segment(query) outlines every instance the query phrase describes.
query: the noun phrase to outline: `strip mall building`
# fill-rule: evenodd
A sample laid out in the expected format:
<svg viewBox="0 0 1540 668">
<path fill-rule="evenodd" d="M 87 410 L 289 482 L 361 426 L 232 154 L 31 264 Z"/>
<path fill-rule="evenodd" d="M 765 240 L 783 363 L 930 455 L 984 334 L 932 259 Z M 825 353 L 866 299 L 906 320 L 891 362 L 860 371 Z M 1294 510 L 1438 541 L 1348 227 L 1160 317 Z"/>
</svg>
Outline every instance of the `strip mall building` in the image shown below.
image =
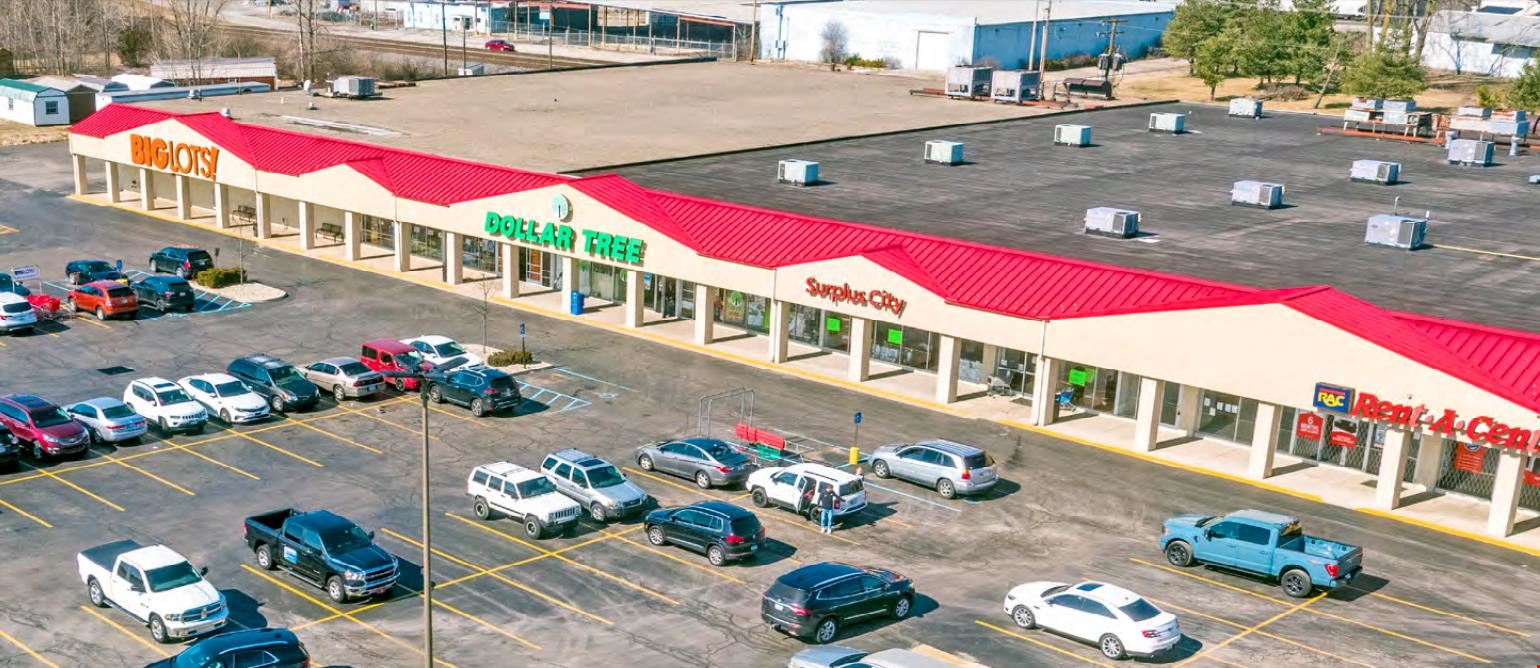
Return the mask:
<svg viewBox="0 0 1540 668">
<path fill-rule="evenodd" d="M 1144 456 L 1198 441 L 1222 446 L 1211 459 L 1234 459 L 1236 475 L 1287 488 L 1294 468 L 1337 469 L 1357 475 L 1341 485 L 1370 495 L 1363 507 L 1391 513 L 1428 490 L 1480 508 L 1474 531 L 1509 537 L 1519 518 L 1540 507 L 1540 480 L 1530 454 L 1540 433 L 1540 336 L 1384 309 L 1327 287 L 1256 289 L 760 209 L 646 189 L 617 176 L 569 178 L 233 122 L 215 113 L 186 115 L 114 104 L 74 126 L 70 139 L 77 196 L 157 210 L 158 215 L 262 238 L 295 251 L 452 286 L 485 285 L 504 301 L 557 308 L 573 289 L 587 294 L 580 319 L 786 369 L 975 415 L 998 405 L 1005 420 L 1074 436 L 1077 423 L 1100 424 L 1115 446 Z"/>
</svg>

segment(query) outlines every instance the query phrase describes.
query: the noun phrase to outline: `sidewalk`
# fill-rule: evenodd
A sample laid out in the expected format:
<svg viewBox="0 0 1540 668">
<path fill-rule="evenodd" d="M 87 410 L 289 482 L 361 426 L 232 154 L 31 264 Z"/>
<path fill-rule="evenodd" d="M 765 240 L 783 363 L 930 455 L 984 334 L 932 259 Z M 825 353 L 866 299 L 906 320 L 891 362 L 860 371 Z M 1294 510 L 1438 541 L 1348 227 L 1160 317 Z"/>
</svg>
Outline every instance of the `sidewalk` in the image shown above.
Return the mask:
<svg viewBox="0 0 1540 668">
<path fill-rule="evenodd" d="M 1275 456 L 1275 475 L 1262 481 L 1248 478 L 1249 446 L 1162 429 L 1156 450 L 1146 453 L 1132 450 L 1135 424 L 1131 419 L 1088 413 L 1072 414 L 1045 428 L 1030 425 L 1030 401 L 985 395 L 983 386 L 959 383 L 960 401 L 949 405 L 934 401 L 935 376 L 871 361 L 872 380 L 861 384 L 847 380 L 848 356 L 791 342 L 788 364 L 770 364 L 768 337 L 715 323 L 713 344 L 694 344 L 694 321 L 665 318 L 646 310 L 641 328 L 625 328 L 622 306 L 589 297 L 582 316 L 569 314 L 564 293 L 535 284 L 521 283 L 520 297 L 511 300 L 500 296 L 501 280 L 466 268 L 462 285 L 443 284 L 443 263 L 413 255 L 409 272 L 395 272 L 393 251 L 365 244 L 359 262 L 346 261 L 342 243 L 324 244 L 308 252 L 300 250 L 297 230 L 274 224 L 269 239 L 253 239 L 249 231 L 214 228 L 212 211 L 193 206 L 191 220 L 177 220 L 174 202 L 157 197 L 156 210 L 147 213 L 131 202 L 111 204 L 104 193 L 70 197 L 78 201 L 144 214 L 250 240 L 261 245 L 375 273 L 549 317 L 579 322 L 768 370 L 784 373 L 966 418 L 982 419 L 1192 472 L 1213 476 L 1295 497 L 1342 507 L 1540 556 L 1540 514 L 1520 507 L 1518 516 L 1519 532 L 1503 539 L 1484 535 L 1489 505 L 1486 501 L 1447 493 L 1432 493 L 1408 483 L 1403 507 L 1387 512 L 1374 509 L 1376 477 L 1360 471 L 1309 462 L 1279 452 Z"/>
</svg>

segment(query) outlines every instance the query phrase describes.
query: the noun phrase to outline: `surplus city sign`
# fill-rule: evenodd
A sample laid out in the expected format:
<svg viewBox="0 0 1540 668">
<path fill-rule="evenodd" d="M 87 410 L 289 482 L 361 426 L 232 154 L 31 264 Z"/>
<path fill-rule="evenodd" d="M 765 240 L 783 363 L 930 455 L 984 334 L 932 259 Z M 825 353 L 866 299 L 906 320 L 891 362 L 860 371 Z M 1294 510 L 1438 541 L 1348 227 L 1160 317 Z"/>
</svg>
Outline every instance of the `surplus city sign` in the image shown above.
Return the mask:
<svg viewBox="0 0 1540 668">
<path fill-rule="evenodd" d="M 807 293 L 812 296 L 830 300 L 836 304 L 849 303 L 891 312 L 897 317 L 901 317 L 908 302 L 885 290 L 858 290 L 846 283 L 838 285 L 822 283 L 814 278 L 808 278 L 806 282 Z"/>
<path fill-rule="evenodd" d="M 129 134 L 131 158 L 133 164 L 214 180 L 216 175 L 220 153 L 219 149 L 165 140 L 137 134 Z"/>
</svg>

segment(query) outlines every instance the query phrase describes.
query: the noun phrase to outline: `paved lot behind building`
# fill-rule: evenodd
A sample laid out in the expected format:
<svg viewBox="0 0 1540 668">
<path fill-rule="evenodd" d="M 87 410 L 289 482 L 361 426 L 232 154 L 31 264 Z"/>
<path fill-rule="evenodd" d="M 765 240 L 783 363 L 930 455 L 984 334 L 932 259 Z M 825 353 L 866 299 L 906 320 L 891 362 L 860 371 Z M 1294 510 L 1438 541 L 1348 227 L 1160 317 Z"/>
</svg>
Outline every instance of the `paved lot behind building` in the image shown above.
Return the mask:
<svg viewBox="0 0 1540 668">
<path fill-rule="evenodd" d="M 523 377 L 530 401 L 518 417 L 475 419 L 449 405 L 432 411 L 438 642 L 442 659 L 456 666 L 775 666 L 803 646 L 759 623 L 759 594 L 775 577 L 803 562 L 836 559 L 888 567 L 913 577 L 922 596 L 916 619 L 853 626 L 843 642 L 872 649 L 924 643 L 998 667 L 1101 663 L 1095 651 L 1038 631 L 1017 631 L 998 607 L 1005 590 L 1025 580 L 1097 578 L 1127 586 L 1178 612 L 1188 637 L 1167 664 L 1198 656 L 1209 665 L 1458 665 L 1531 663 L 1540 652 L 1528 593 L 1540 586 L 1533 557 L 984 422 L 965 420 L 695 354 L 583 325 L 494 308 L 490 343 L 513 346 L 519 322 L 528 324 L 531 350 L 560 367 Z M 74 573 L 74 551 L 120 537 L 166 542 L 203 565 L 229 598 L 238 624 L 296 627 L 322 666 L 419 666 L 418 556 L 417 413 L 410 397 L 389 396 L 360 404 L 332 405 L 262 424 L 93 451 L 82 461 L 30 466 L 0 479 L 0 545 L 13 572 L 0 621 L 0 666 L 140 666 L 166 652 L 120 612 L 90 609 Z M 473 465 L 503 458 L 531 466 L 549 450 L 576 445 L 630 467 L 633 447 L 651 438 L 689 434 L 700 396 L 738 387 L 754 389 L 756 426 L 781 430 L 829 460 L 841 460 L 853 410 L 864 411 L 863 444 L 938 435 L 983 446 L 1000 462 L 1005 483 L 978 502 L 948 501 L 902 482 L 870 480 L 872 509 L 849 528 L 827 537 L 784 511 L 760 511 L 775 545 L 758 562 L 716 570 L 682 549 L 649 549 L 634 524 L 584 525 L 569 536 L 528 542 L 511 522 L 482 523 L 470 517 L 462 481 Z M 253 276 L 289 291 L 290 298 L 237 311 L 140 322 L 71 322 L 34 336 L 0 338 L 0 392 L 31 391 L 62 401 L 119 394 L 129 379 L 151 374 L 174 377 L 221 368 L 235 356 L 261 349 L 296 362 L 353 353 L 365 338 L 439 333 L 478 342 L 482 325 L 471 303 L 421 286 L 265 249 L 247 259 Z M 1177 512 L 1226 510 L 1255 506 L 1299 515 L 1313 533 L 1365 546 L 1367 571 L 1360 588 L 1301 605 L 1265 583 L 1203 569 L 1167 569 L 1154 548 L 1162 518 Z M 233 250 L 231 238 L 126 212 L 84 205 L 20 182 L 56 182 L 64 154 L 29 148 L 25 160 L 0 160 L 0 222 L 18 231 L 0 237 L 0 268 L 35 263 L 54 279 L 69 258 L 102 257 L 138 266 L 149 251 L 172 242 Z M 389 601 L 335 606 L 302 582 L 255 569 L 241 539 L 241 519 L 250 514 L 288 505 L 335 510 L 378 532 L 380 544 L 402 557 L 405 575 Z M 698 491 L 685 482 L 631 474 L 666 506 L 713 498 L 745 503 L 741 490 Z M 110 377 L 96 370 L 121 365 L 135 371 Z"/>
<path fill-rule="evenodd" d="M 1328 284 L 1389 308 L 1540 332 L 1540 294 L 1531 287 L 1540 249 L 1540 229 L 1532 213 L 1537 187 L 1526 182 L 1540 167 L 1534 155 L 1497 156 L 1497 167 L 1452 167 L 1436 146 L 1316 134 L 1336 120 L 1281 112 L 1259 120 L 1227 118 L 1223 108 L 1173 104 L 818 144 L 627 168 L 618 173 L 649 187 L 746 204 L 1260 287 Z M 1362 244 L 1368 216 L 1395 211 L 1408 215 L 1431 214 L 1427 241 L 1440 247 L 1411 252 Z M 1146 238 L 1115 240 L 1081 233 L 1086 208 L 1110 206 L 1141 211 Z M 1284 183 L 1286 208 L 1270 211 L 1228 206 L 1231 185 L 1242 178 Z M 1401 162 L 1406 183 L 1390 187 L 1349 182 L 1349 167 L 1358 158 Z M 785 157 L 819 161 L 826 184 L 808 188 L 775 185 L 776 161 Z M 965 142 L 967 164 L 953 168 L 922 163 L 922 144 L 932 138 Z M 1174 136 L 1147 132 L 1147 118 L 1154 111 L 1189 112 L 1189 134 Z M 1051 144 L 1054 124 L 1091 124 L 1094 147 L 1057 147 Z M 1527 256 L 1518 258 L 1459 251 L 1446 246 Z"/>
</svg>

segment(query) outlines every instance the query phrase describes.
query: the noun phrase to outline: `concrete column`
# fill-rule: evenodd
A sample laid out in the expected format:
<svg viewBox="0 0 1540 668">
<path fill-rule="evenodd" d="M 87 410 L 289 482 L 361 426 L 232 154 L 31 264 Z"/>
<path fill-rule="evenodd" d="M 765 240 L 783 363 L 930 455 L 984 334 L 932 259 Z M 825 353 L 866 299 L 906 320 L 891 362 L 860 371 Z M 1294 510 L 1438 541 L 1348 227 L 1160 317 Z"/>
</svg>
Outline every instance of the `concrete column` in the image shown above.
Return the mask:
<svg viewBox="0 0 1540 668">
<path fill-rule="evenodd" d="M 624 272 L 626 277 L 623 308 L 625 309 L 624 316 L 624 325 L 629 328 L 637 328 L 643 325 L 644 317 L 644 311 L 643 274 L 640 270 L 628 269 Z"/>
<path fill-rule="evenodd" d="M 1258 402 L 1254 432 L 1251 441 L 1251 449 L 1248 470 L 1249 478 L 1262 479 L 1272 476 L 1278 442 L 1278 436 L 1282 411 L 1276 404 Z"/>
<path fill-rule="evenodd" d="M 394 234 L 395 248 L 395 270 L 399 272 L 406 272 L 410 270 L 411 265 L 410 258 L 411 238 L 412 225 L 402 221 L 394 221 L 395 230 Z"/>
<path fill-rule="evenodd" d="M 254 198 L 255 204 L 255 237 L 264 239 L 271 236 L 271 230 L 269 204 L 269 195 L 260 192 L 255 194 Z"/>
<path fill-rule="evenodd" d="M 937 384 L 935 390 L 935 398 L 937 402 L 945 404 L 956 402 L 958 393 L 958 381 L 960 362 L 960 343 L 956 337 L 944 335 L 938 335 L 938 344 Z"/>
<path fill-rule="evenodd" d="M 228 185 L 216 183 L 213 186 L 213 202 L 215 223 L 216 229 L 225 229 L 229 227 Z"/>
<path fill-rule="evenodd" d="M 1430 491 L 1436 488 L 1438 480 L 1449 443 L 1448 439 L 1425 432 L 1420 440 L 1413 477 L 1414 484 L 1418 485 L 1425 491 Z"/>
<path fill-rule="evenodd" d="M 1199 423 L 1201 411 L 1201 398 L 1202 392 L 1200 388 L 1184 385 L 1179 390 L 1180 394 L 1177 405 L 1177 416 L 1176 420 L 1177 428 L 1190 436 L 1196 434 Z"/>
<path fill-rule="evenodd" d="M 122 201 L 122 194 L 121 173 L 119 165 L 114 162 L 109 161 L 105 163 L 105 173 L 108 198 L 111 203 L 118 203 Z"/>
<path fill-rule="evenodd" d="M 579 274 L 579 261 L 576 257 L 562 256 L 556 256 L 558 259 L 562 279 L 561 283 L 563 292 L 567 293 L 578 290 L 580 285 Z"/>
<path fill-rule="evenodd" d="M 300 246 L 302 250 L 312 250 L 315 246 L 315 215 L 314 204 L 304 201 L 298 201 L 298 223 L 300 239 Z"/>
<path fill-rule="evenodd" d="M 695 311 L 694 316 L 694 342 L 699 345 L 710 345 L 714 340 L 714 302 L 717 289 L 700 283 L 694 283 L 694 297 Z"/>
<path fill-rule="evenodd" d="M 789 355 L 789 321 L 790 313 L 789 304 L 783 301 L 772 299 L 768 323 L 769 339 L 769 362 L 780 364 L 785 363 Z"/>
<path fill-rule="evenodd" d="M 1375 508 L 1384 511 L 1395 510 L 1400 504 L 1402 486 L 1410 444 L 1410 432 L 1398 429 L 1386 429 L 1384 438 L 1376 488 Z"/>
<path fill-rule="evenodd" d="M 190 177 L 183 175 L 175 175 L 175 181 L 177 214 L 178 218 L 185 221 L 192 218 L 191 205 L 190 182 Z"/>
<path fill-rule="evenodd" d="M 864 382 L 869 379 L 872 348 L 872 324 L 869 319 L 850 317 L 851 329 L 849 339 L 849 361 L 848 380 L 855 382 Z"/>
<path fill-rule="evenodd" d="M 462 235 L 446 231 L 443 233 L 443 246 L 444 264 L 443 281 L 449 285 L 458 285 L 463 282 Z"/>
<path fill-rule="evenodd" d="M 1165 381 L 1141 376 L 1139 383 L 1139 393 L 1136 414 L 1134 449 L 1140 452 L 1150 452 L 1155 449 L 1159 439 L 1160 413 L 1166 386 Z"/>
<path fill-rule="evenodd" d="M 520 295 L 519 248 L 510 244 L 505 244 L 500 247 L 501 255 L 501 277 L 503 298 L 511 299 L 517 299 Z"/>
<path fill-rule="evenodd" d="M 1055 418 L 1055 395 L 1060 377 L 1063 372 L 1064 364 L 1062 360 L 1040 356 L 1037 360 L 1036 373 L 1034 380 L 1032 412 L 1032 425 L 1045 426 L 1052 424 Z"/>
<path fill-rule="evenodd" d="M 1000 347 L 990 344 L 984 344 L 981 361 L 982 372 L 986 382 L 989 377 L 994 376 L 999 361 Z"/>
<path fill-rule="evenodd" d="M 360 214 L 349 211 L 344 211 L 344 221 L 343 228 L 345 255 L 345 260 L 357 262 L 361 257 L 361 239 L 362 235 Z"/>
<path fill-rule="evenodd" d="M 154 209 L 154 202 L 156 198 L 156 194 L 154 188 L 154 183 L 151 178 L 152 172 L 145 168 L 140 168 L 139 173 L 141 208 L 147 211 Z"/>
<path fill-rule="evenodd" d="M 76 195 L 86 195 L 89 189 L 86 168 L 86 158 L 82 155 L 72 155 L 72 165 L 74 189 Z"/>
<path fill-rule="evenodd" d="M 1498 463 L 1494 477 L 1487 533 L 1495 537 L 1506 537 L 1512 534 L 1517 514 L 1519 492 L 1521 491 L 1524 456 L 1519 450 L 1503 449 L 1499 454 Z"/>
</svg>

